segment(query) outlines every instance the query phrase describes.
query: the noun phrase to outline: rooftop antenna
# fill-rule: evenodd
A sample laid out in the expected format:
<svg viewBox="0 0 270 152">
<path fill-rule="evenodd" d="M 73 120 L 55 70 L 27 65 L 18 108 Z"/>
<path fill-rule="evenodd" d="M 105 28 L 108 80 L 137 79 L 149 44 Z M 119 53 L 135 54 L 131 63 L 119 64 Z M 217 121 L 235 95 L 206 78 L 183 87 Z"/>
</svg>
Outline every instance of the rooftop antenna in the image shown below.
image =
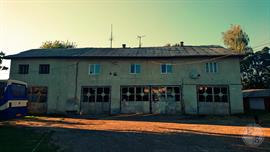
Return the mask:
<svg viewBox="0 0 270 152">
<path fill-rule="evenodd" d="M 113 25 L 111 23 L 111 35 L 109 41 L 110 39 L 110 48 L 112 48 L 113 36 Z"/>
<path fill-rule="evenodd" d="M 141 39 L 146 36 L 144 35 L 140 35 L 142 36 L 138 35 L 137 37 L 139 40 L 139 48 L 141 48 L 142 42 L 141 44 Z"/>
</svg>

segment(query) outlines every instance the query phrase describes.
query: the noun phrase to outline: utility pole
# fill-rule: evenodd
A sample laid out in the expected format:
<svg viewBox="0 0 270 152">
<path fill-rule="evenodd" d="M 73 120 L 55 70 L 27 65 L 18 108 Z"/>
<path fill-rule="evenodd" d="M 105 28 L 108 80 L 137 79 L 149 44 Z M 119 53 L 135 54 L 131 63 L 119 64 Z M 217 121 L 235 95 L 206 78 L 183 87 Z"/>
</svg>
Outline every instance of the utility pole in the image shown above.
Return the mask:
<svg viewBox="0 0 270 152">
<path fill-rule="evenodd" d="M 111 23 L 111 35 L 109 41 L 110 39 L 110 48 L 112 48 L 113 36 L 113 25 Z"/>
<path fill-rule="evenodd" d="M 139 36 L 138 34 L 137 38 L 139 39 L 139 47 L 140 49 L 142 45 L 141 40 L 144 36 L 145 38 L 145 35 L 144 35 Z"/>
</svg>

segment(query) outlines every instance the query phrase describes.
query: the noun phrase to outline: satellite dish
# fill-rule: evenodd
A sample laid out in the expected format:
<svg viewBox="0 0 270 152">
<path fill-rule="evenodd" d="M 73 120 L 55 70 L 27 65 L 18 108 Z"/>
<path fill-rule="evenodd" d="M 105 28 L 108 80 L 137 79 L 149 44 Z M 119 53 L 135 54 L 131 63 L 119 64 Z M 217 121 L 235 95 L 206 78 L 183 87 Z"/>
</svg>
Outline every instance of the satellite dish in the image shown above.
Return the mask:
<svg viewBox="0 0 270 152">
<path fill-rule="evenodd" d="M 199 72 L 195 69 L 192 69 L 189 74 L 190 78 L 193 79 L 198 79 L 200 76 Z"/>
</svg>

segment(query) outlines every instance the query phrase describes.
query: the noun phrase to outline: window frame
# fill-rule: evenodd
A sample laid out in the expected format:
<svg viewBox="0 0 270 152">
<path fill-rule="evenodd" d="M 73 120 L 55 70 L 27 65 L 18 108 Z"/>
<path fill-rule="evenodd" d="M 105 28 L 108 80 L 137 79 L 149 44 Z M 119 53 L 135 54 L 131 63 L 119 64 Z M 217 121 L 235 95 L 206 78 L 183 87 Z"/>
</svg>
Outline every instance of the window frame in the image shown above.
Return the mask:
<svg viewBox="0 0 270 152">
<path fill-rule="evenodd" d="M 209 62 L 205 63 L 204 67 L 205 65 L 205 72 L 208 73 L 218 73 L 219 71 L 219 63 L 217 62 Z"/>
<path fill-rule="evenodd" d="M 81 102 L 86 103 L 110 103 L 111 101 L 111 95 L 112 93 L 111 86 L 82 86 L 81 89 Z M 102 88 L 103 90 L 103 94 L 104 92 L 105 87 L 107 89 L 109 89 L 109 93 L 107 94 L 108 97 L 108 101 L 99 101 L 97 99 L 99 94 L 98 93 L 98 89 Z M 86 102 L 84 99 L 84 95 L 85 97 L 84 90 L 85 88 L 89 90 L 91 89 L 95 90 L 94 95 L 94 101 L 90 101 L 90 95 L 88 98 Z M 104 100 L 104 98 L 106 95 L 106 93 L 102 98 L 102 100 Z"/>
<path fill-rule="evenodd" d="M 97 63 L 93 64 L 89 64 L 88 71 L 88 75 L 99 75 L 101 71 L 101 64 Z M 92 67 L 91 66 L 95 67 L 93 68 L 93 72 L 90 71 L 92 71 Z M 97 67 L 99 67 L 98 72 L 97 71 Z"/>
<path fill-rule="evenodd" d="M 18 67 L 18 74 L 29 74 L 29 64 L 19 64 Z"/>
<path fill-rule="evenodd" d="M 50 74 L 50 64 L 39 64 L 39 74 Z M 44 69 L 44 67 L 48 67 L 47 68 L 45 72 L 43 68 L 42 70 L 42 65 Z"/>
<path fill-rule="evenodd" d="M 141 64 L 133 63 L 134 64 L 130 64 L 130 69 L 129 73 L 131 74 L 140 74 L 141 72 Z M 134 66 L 134 72 L 132 73 L 132 66 Z M 139 70 L 139 71 L 136 70 L 140 69 Z M 139 68 L 138 69 L 138 67 L 139 67 Z"/>
<path fill-rule="evenodd" d="M 161 74 L 168 74 L 173 73 L 173 65 L 169 63 L 164 63 L 166 64 L 162 63 L 164 64 L 160 64 L 160 70 Z M 168 66 L 171 66 L 171 72 L 168 72 Z M 162 66 L 165 65 L 165 72 L 163 72 L 163 70 Z"/>
<path fill-rule="evenodd" d="M 181 102 L 182 100 L 182 89 L 180 85 L 122 85 L 124 86 L 120 86 L 120 101 L 123 102 L 158 102 L 166 102 L 170 101 L 168 100 L 169 98 L 168 88 L 171 88 L 172 90 L 171 94 L 169 95 L 173 96 L 174 100 L 174 102 Z M 153 98 L 156 94 L 153 93 L 153 88 L 158 88 L 158 89 L 162 88 L 166 88 L 164 93 L 165 97 L 165 100 L 159 100 L 155 101 Z M 137 88 L 139 88 L 143 89 L 147 88 L 149 92 L 147 93 L 148 99 L 149 100 L 142 100 L 138 101 L 137 98 Z M 133 88 L 134 90 L 135 91 L 131 94 L 134 95 L 134 100 L 129 100 L 129 96 L 127 96 L 128 99 L 124 101 L 124 97 L 122 97 L 127 95 L 125 94 L 124 94 L 122 90 L 123 88 L 127 88 L 127 92 L 129 92 L 129 88 Z M 177 88 L 179 89 L 179 93 L 177 93 L 175 92 L 175 88 Z M 141 93 L 145 91 L 143 90 L 142 90 Z M 157 97 L 160 98 L 161 96 L 161 95 Z"/>
<path fill-rule="evenodd" d="M 11 83 L 10 87 L 11 86 L 10 92 L 13 98 L 23 98 L 27 97 L 28 94 L 27 93 L 28 89 L 27 91 L 27 86 L 22 84 L 16 83 Z M 16 89 L 20 89 L 23 88 L 24 89 L 23 92 L 21 90 L 21 92 Z M 24 94 L 17 94 L 13 92 L 16 92 L 23 93 Z"/>
<path fill-rule="evenodd" d="M 197 98 L 197 102 L 200 103 L 230 103 L 230 89 L 229 85 L 197 85 L 196 90 Z M 199 90 L 202 86 L 203 87 L 211 88 L 211 92 L 213 92 L 209 95 L 211 95 L 211 100 L 213 101 L 208 101 L 207 102 L 206 97 L 204 97 L 204 101 L 200 101 L 200 95 L 204 95 L 200 93 L 199 94 Z M 224 95 L 221 97 L 221 96 L 219 97 L 220 101 L 216 101 L 215 97 L 217 94 L 215 92 L 215 88 L 219 88 L 219 89 L 221 93 L 221 88 L 226 88 L 227 93 L 225 94 L 227 101 L 223 102 L 222 99 L 222 98 Z"/>
<path fill-rule="evenodd" d="M 149 102 L 151 99 L 151 91 L 150 93 L 151 88 L 150 86 L 144 85 L 126 85 L 124 86 L 120 86 L 120 101 L 123 102 Z M 123 98 L 123 96 L 125 96 L 122 90 L 124 89 L 122 88 L 127 88 L 127 92 L 129 92 L 130 87 L 131 88 L 135 91 L 132 93 L 131 92 L 129 96 L 126 96 L 129 98 L 130 95 L 133 95 L 134 96 L 134 100 L 129 100 L 129 99 L 124 101 Z M 142 96 L 142 99 L 141 100 L 137 100 L 137 95 L 141 95 L 139 94 L 141 93 L 144 93 L 144 96 Z M 144 89 L 146 89 L 144 88 L 148 89 L 148 93 L 145 94 Z M 140 93 L 138 93 L 137 90 L 139 88 L 141 89 Z M 148 99 L 149 100 L 144 100 L 144 97 L 145 95 Z"/>
</svg>

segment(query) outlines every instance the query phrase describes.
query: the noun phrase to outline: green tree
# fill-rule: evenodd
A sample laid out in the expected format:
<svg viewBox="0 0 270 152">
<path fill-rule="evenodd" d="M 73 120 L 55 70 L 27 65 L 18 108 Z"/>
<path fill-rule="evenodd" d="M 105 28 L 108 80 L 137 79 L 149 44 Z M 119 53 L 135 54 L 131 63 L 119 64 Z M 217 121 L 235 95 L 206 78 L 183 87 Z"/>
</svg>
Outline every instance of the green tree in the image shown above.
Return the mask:
<svg viewBox="0 0 270 152">
<path fill-rule="evenodd" d="M 248 50 L 249 50 L 248 46 L 249 42 L 249 38 L 247 34 L 242 29 L 240 25 L 231 25 L 231 28 L 225 32 L 222 33 L 223 37 L 224 45 L 231 49 L 237 53 L 244 53 Z"/>
<path fill-rule="evenodd" d="M 4 57 L 5 56 L 4 52 L 1 51 L 0 54 L 0 70 L 7 70 L 9 68 L 5 66 L 3 66 L 1 65 Z"/>
<path fill-rule="evenodd" d="M 251 53 L 247 54 L 245 58 L 241 61 L 240 65 L 241 71 L 241 76 L 243 87 L 243 89 L 265 89 L 270 88 L 270 56 L 269 52 L 270 48 L 266 47 L 262 49 L 262 50 L 255 53 Z"/>
<path fill-rule="evenodd" d="M 60 48 L 75 48 L 76 46 L 74 42 L 64 41 L 54 40 L 56 41 L 47 41 L 43 42 L 43 43 L 40 47 L 40 48 L 45 49 Z"/>
<path fill-rule="evenodd" d="M 1 51 L 0 54 L 0 64 L 2 64 L 3 57 L 5 56 L 4 52 Z"/>
</svg>

